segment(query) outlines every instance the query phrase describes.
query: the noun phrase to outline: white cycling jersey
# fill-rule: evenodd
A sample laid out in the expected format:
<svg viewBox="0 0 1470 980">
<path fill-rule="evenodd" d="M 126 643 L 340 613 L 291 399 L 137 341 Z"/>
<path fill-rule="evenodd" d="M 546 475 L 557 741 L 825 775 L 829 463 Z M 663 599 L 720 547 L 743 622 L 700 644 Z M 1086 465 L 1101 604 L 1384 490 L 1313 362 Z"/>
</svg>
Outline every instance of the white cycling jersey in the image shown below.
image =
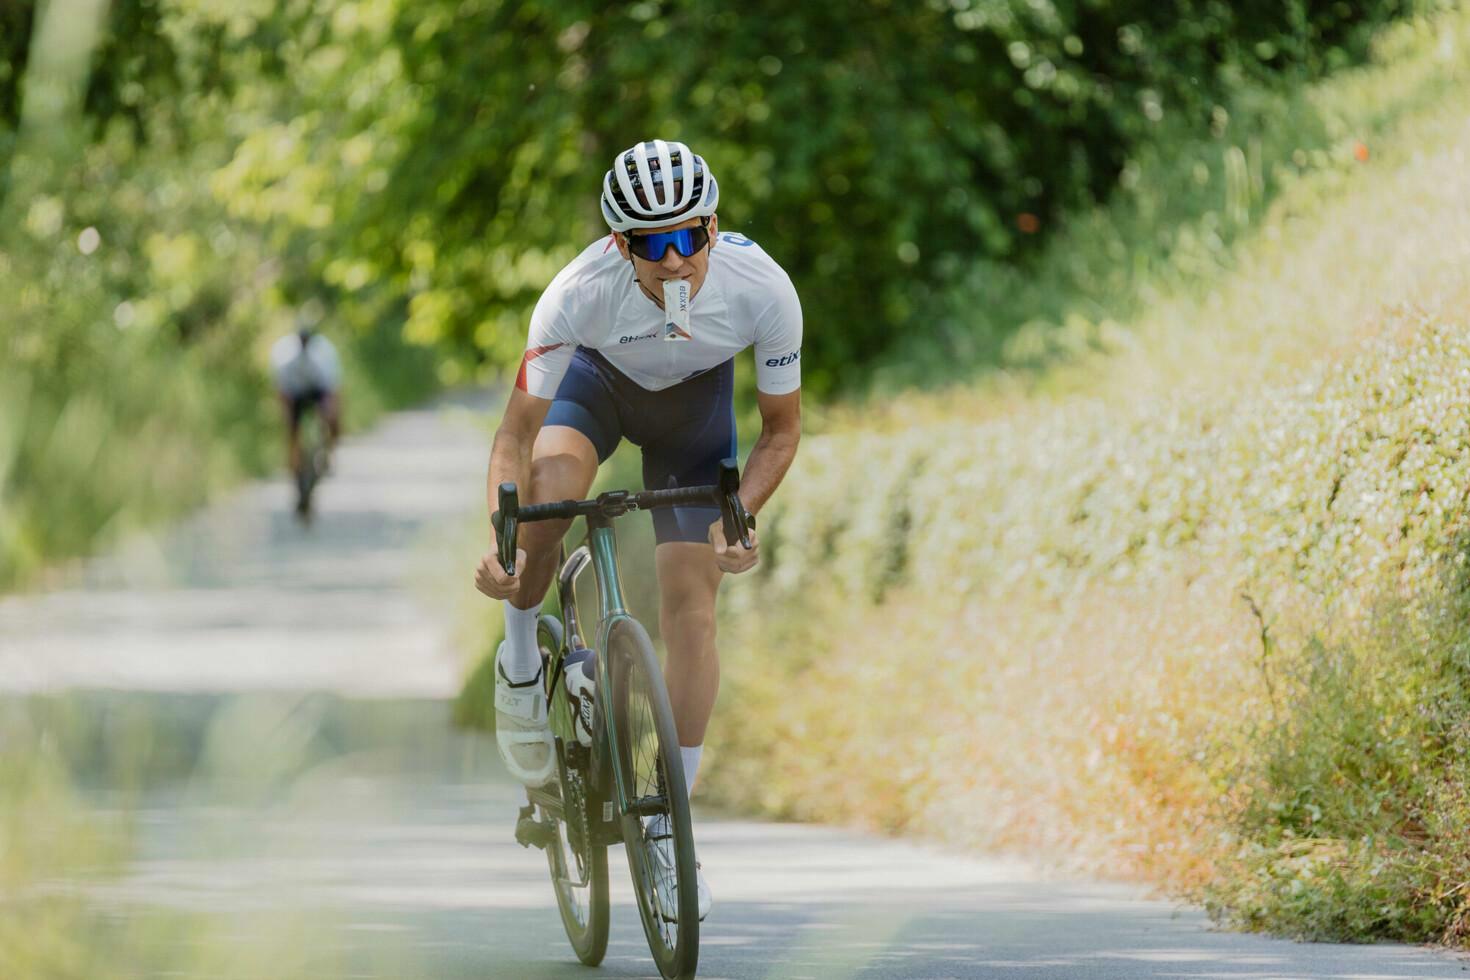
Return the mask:
<svg viewBox="0 0 1470 980">
<path fill-rule="evenodd" d="M 314 391 L 326 393 L 335 392 L 340 385 L 341 375 L 340 360 L 334 346 L 321 334 L 313 334 L 304 346 L 298 333 L 291 333 L 275 341 L 270 354 L 272 369 L 278 391 L 288 398 L 298 398 Z"/>
<path fill-rule="evenodd" d="M 536 397 L 552 400 L 578 346 L 596 349 L 619 371 L 645 390 L 659 391 L 721 364 L 750 347 L 755 346 L 757 389 L 768 394 L 785 394 L 799 389 L 802 316 L 797 294 L 787 274 L 755 242 L 737 233 L 722 232 L 710 252 L 707 277 L 690 304 L 690 340 L 663 341 L 664 311 L 640 289 L 630 263 L 618 251 L 611 235 L 595 242 L 558 273 L 542 295 L 532 315 L 527 348 L 516 385 Z"/>
</svg>

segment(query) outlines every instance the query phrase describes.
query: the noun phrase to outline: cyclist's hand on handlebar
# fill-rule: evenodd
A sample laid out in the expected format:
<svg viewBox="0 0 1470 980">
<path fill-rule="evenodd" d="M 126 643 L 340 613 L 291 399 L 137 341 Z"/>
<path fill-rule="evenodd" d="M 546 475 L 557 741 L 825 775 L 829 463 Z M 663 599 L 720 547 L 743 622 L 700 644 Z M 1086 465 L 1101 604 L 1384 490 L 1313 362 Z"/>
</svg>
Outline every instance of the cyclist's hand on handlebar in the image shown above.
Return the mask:
<svg viewBox="0 0 1470 980">
<path fill-rule="evenodd" d="M 751 546 L 748 550 L 738 540 L 733 546 L 726 543 L 722 521 L 716 521 L 709 527 L 708 538 L 714 549 L 716 562 L 722 571 L 729 573 L 742 573 L 756 566 L 759 559 L 758 549 L 759 545 L 757 534 L 753 528 L 748 531 Z"/>
<path fill-rule="evenodd" d="M 516 575 L 512 577 L 507 575 L 496 552 L 487 553 L 481 560 L 475 572 L 475 586 L 481 592 L 492 599 L 512 599 L 518 594 L 522 575 L 527 561 L 525 549 L 517 549 L 516 558 Z"/>
</svg>

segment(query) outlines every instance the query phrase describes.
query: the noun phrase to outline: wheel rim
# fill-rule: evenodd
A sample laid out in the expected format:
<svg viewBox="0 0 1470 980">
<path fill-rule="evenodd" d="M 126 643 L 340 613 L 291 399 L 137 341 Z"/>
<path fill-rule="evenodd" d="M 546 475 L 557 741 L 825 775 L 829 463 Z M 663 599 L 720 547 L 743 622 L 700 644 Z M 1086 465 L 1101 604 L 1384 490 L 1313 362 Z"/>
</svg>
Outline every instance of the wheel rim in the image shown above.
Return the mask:
<svg viewBox="0 0 1470 980">
<path fill-rule="evenodd" d="M 631 800 L 648 803 L 661 798 L 663 805 L 658 815 L 629 816 L 625 823 L 625 835 L 634 846 L 629 848 L 633 874 L 638 876 L 641 886 L 637 891 L 640 902 L 640 914 L 651 937 L 657 936 L 659 948 L 653 951 L 663 966 L 673 959 L 677 948 L 679 933 L 678 924 L 665 919 L 659 912 L 655 891 L 665 873 L 654 850 L 659 833 L 673 833 L 668 827 L 667 776 L 658 752 L 658 740 L 653 708 L 648 695 L 648 677 L 637 665 L 634 657 L 623 657 L 621 675 L 613 684 L 618 694 L 621 731 L 627 734 L 626 744 L 619 746 L 629 783 L 627 789 Z M 678 881 L 668 869 L 675 908 L 679 905 Z M 659 817 L 665 822 L 662 828 L 655 825 Z"/>
<path fill-rule="evenodd" d="M 568 823 L 584 810 L 585 790 L 580 773 L 568 769 L 564 783 L 563 806 L 564 818 L 558 818 L 544 808 L 539 808 L 543 819 L 549 821 L 555 830 L 555 841 L 545 849 L 559 904 L 577 933 L 585 932 L 591 922 L 591 876 L 585 851 L 587 843 L 586 828 L 582 828 L 583 853 L 579 854 L 572 842 L 571 828 Z M 553 662 L 558 644 L 553 637 L 538 634 L 538 645 L 544 664 Z"/>
<path fill-rule="evenodd" d="M 579 928 L 587 929 L 591 914 L 591 873 L 587 852 L 587 828 L 581 828 L 582 849 L 580 853 L 572 842 L 572 829 L 568 822 L 584 811 L 585 791 L 580 773 L 569 770 L 566 775 L 566 791 L 563 808 L 566 819 L 557 819 L 542 808 L 543 817 L 551 821 L 555 829 L 555 842 L 547 851 L 552 873 L 558 893 Z"/>
<path fill-rule="evenodd" d="M 580 931 L 589 928 L 591 917 L 591 879 L 585 864 L 569 843 L 566 825 L 543 809 L 541 818 L 551 820 L 555 829 L 555 842 L 546 849 L 555 886 L 562 906 Z"/>
</svg>

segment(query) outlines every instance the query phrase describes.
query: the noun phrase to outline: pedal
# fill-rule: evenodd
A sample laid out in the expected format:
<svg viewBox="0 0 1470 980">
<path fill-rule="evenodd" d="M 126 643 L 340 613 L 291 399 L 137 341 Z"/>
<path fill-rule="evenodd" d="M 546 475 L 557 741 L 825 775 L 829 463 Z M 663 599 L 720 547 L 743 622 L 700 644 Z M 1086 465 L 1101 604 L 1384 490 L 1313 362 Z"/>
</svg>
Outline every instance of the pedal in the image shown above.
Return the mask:
<svg viewBox="0 0 1470 980">
<path fill-rule="evenodd" d="M 520 808 L 515 830 L 515 839 L 523 847 L 535 847 L 543 850 L 555 840 L 555 829 L 550 822 L 538 821 L 534 815 L 534 806 Z"/>
</svg>

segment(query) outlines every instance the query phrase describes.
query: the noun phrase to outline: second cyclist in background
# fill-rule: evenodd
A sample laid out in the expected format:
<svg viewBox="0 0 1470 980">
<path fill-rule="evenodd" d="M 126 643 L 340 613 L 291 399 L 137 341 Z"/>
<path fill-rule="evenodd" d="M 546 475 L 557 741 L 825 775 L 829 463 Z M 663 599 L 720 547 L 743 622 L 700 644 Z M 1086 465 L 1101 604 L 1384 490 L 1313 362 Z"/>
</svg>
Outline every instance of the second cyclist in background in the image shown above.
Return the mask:
<svg viewBox="0 0 1470 980">
<path fill-rule="evenodd" d="M 325 449 L 329 460 L 341 430 L 341 372 L 340 359 L 334 346 L 306 317 L 300 317 L 295 331 L 280 338 L 272 347 L 270 358 L 275 385 L 288 427 L 288 464 L 293 474 L 301 474 L 304 462 L 301 435 L 303 419 L 307 411 L 316 410 L 325 430 Z"/>
</svg>

